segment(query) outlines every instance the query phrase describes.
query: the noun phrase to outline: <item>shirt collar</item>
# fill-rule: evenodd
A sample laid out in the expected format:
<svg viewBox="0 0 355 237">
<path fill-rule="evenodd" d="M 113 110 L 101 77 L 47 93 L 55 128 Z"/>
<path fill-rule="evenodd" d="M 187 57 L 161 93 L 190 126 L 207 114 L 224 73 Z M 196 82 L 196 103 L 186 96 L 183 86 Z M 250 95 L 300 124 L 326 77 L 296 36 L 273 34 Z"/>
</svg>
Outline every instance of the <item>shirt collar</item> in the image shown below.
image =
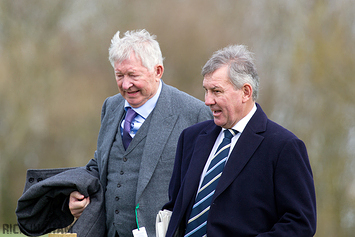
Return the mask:
<svg viewBox="0 0 355 237">
<path fill-rule="evenodd" d="M 156 104 L 160 95 L 162 87 L 162 83 L 160 79 L 159 84 L 159 86 L 157 91 L 156 94 L 145 103 L 141 106 L 137 108 L 132 108 L 133 110 L 145 119 L 146 119 L 155 107 Z M 131 107 L 129 103 L 125 100 L 125 109 L 126 111 L 128 107 Z"/>
<path fill-rule="evenodd" d="M 247 115 L 234 125 L 232 129 L 236 130 L 240 133 L 242 133 L 249 121 L 256 111 L 257 108 L 255 104 L 254 105 L 252 109 Z M 223 131 L 225 130 L 224 128 Z"/>
</svg>

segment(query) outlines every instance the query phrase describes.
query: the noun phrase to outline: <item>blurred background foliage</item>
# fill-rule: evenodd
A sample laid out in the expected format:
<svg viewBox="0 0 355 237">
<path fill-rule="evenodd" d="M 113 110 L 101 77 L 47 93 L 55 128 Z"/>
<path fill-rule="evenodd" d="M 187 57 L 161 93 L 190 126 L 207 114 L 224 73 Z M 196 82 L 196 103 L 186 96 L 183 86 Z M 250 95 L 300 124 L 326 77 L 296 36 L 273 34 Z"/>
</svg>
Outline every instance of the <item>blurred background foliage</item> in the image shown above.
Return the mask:
<svg viewBox="0 0 355 237">
<path fill-rule="evenodd" d="M 318 216 L 318 228 L 316 236 L 333 237 L 353 236 L 355 229 L 355 87 L 355 5 L 352 0 L 173 0 L 132 1 L 128 0 L 103 1 L 86 0 L 0 0 L 0 223 L 16 223 L 15 209 L 24 187 L 26 170 L 32 168 L 53 168 L 85 165 L 93 156 L 100 124 L 101 106 L 105 98 L 117 93 L 112 68 L 107 59 L 110 40 L 117 30 L 124 31 L 144 28 L 156 35 L 163 51 L 165 70 L 163 81 L 200 99 L 204 99 L 200 70 L 214 51 L 230 44 L 245 44 L 254 52 L 261 82 L 261 93 L 258 101 L 270 118 L 291 130 L 305 142 L 307 146 L 316 184 Z"/>
</svg>

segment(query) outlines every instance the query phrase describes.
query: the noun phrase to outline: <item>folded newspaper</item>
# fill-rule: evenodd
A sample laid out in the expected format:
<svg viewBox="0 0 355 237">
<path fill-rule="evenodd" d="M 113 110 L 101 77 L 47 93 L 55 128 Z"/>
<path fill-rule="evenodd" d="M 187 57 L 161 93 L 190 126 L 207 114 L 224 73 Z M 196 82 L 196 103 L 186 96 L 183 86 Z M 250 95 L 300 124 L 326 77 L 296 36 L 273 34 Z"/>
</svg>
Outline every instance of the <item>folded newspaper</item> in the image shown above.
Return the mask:
<svg viewBox="0 0 355 237">
<path fill-rule="evenodd" d="M 162 210 L 157 214 L 156 221 L 156 237 L 165 237 L 169 223 L 172 212 L 168 210 Z"/>
</svg>

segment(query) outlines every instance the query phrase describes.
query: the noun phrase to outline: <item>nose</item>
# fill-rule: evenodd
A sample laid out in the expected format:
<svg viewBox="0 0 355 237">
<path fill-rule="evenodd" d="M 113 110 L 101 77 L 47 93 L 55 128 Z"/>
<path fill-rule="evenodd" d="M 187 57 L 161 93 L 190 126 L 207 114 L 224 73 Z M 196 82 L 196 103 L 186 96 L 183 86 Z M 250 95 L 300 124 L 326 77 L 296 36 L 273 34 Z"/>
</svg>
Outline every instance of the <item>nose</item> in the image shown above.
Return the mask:
<svg viewBox="0 0 355 237">
<path fill-rule="evenodd" d="M 130 78 L 128 76 L 124 76 L 121 81 L 122 85 L 121 83 L 121 86 L 123 90 L 127 90 L 133 85 Z"/>
<path fill-rule="evenodd" d="M 208 106 L 213 105 L 215 102 L 212 95 L 206 91 L 205 94 L 205 105 Z"/>
</svg>

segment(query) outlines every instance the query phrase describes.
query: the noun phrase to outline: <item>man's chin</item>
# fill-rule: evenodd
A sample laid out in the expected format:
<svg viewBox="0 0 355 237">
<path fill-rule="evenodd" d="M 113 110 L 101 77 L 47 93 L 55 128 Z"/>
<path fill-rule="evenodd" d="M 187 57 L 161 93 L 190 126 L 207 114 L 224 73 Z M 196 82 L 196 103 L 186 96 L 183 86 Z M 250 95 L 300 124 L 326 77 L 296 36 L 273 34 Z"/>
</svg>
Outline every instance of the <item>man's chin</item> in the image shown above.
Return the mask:
<svg viewBox="0 0 355 237">
<path fill-rule="evenodd" d="M 222 121 L 218 118 L 214 117 L 214 123 L 218 126 L 219 126 L 223 127 L 224 123 L 222 123 Z"/>
<path fill-rule="evenodd" d="M 147 100 L 138 99 L 126 98 L 125 98 L 130 105 L 134 108 L 138 108 L 145 104 L 145 103 Z"/>
</svg>

